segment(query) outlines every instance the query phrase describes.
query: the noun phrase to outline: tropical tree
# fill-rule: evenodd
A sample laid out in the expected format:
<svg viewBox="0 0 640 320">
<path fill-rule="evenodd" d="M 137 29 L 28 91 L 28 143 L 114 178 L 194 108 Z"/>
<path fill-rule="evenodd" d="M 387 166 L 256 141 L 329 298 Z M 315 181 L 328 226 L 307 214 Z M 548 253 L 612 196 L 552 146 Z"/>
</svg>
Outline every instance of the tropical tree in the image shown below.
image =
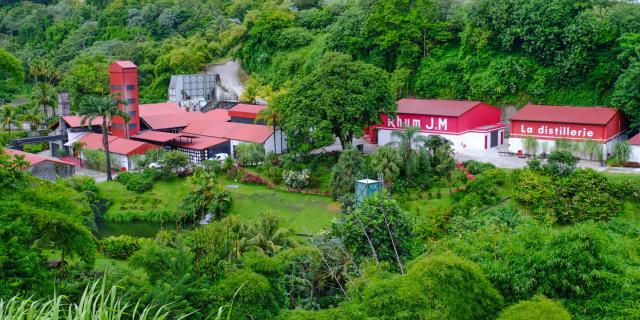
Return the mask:
<svg viewBox="0 0 640 320">
<path fill-rule="evenodd" d="M 352 147 L 350 147 L 343 151 L 339 159 L 337 164 L 333 167 L 331 175 L 331 191 L 333 199 L 339 199 L 339 197 L 355 192 L 354 191 L 356 179 L 361 178 L 361 175 L 364 168 L 364 160 L 360 151 Z"/>
<path fill-rule="evenodd" d="M 11 138 L 11 131 L 12 127 L 19 127 L 21 124 L 20 120 L 20 116 L 17 112 L 15 108 L 9 105 L 4 105 L 1 110 L 0 117 L 3 129 L 8 132 L 9 141 Z"/>
<path fill-rule="evenodd" d="M 281 249 L 293 247 L 297 245 L 297 243 L 292 237 L 294 234 L 293 230 L 286 228 L 282 226 L 282 219 L 278 217 L 271 212 L 268 211 L 261 215 L 255 224 L 250 227 L 249 232 L 252 236 L 248 241 L 249 245 L 257 250 L 271 256 L 277 254 Z"/>
<path fill-rule="evenodd" d="M 29 108 L 23 112 L 20 118 L 21 121 L 24 122 L 29 123 L 31 130 L 34 130 L 34 128 L 38 128 L 42 123 L 43 121 L 43 117 L 41 113 L 36 109 L 38 108 L 34 106 L 34 107 Z"/>
<path fill-rule="evenodd" d="M 420 138 L 418 134 L 420 130 L 418 127 L 406 127 L 402 130 L 397 130 L 392 132 L 392 137 L 396 138 L 390 143 L 397 145 L 400 151 L 401 156 L 404 163 L 408 162 L 414 153 L 414 147 Z"/>
<path fill-rule="evenodd" d="M 398 150 L 388 146 L 386 146 L 379 149 L 374 153 L 372 154 L 371 165 L 375 173 L 383 175 L 385 184 L 390 185 L 394 178 L 396 178 L 400 173 L 400 168 L 402 163 L 402 159 Z"/>
<path fill-rule="evenodd" d="M 272 126 L 273 130 L 274 150 L 275 152 L 276 140 L 276 131 L 278 123 L 278 113 L 273 107 L 269 106 L 259 111 L 254 121 L 256 123 L 263 122 L 265 125 Z"/>
<path fill-rule="evenodd" d="M 359 61 L 355 61 L 348 55 L 333 52 L 327 54 L 316 64 L 316 68 L 309 74 L 298 81 L 286 92 L 273 99 L 273 105 L 281 115 L 280 124 L 286 135 L 292 149 L 304 152 L 333 143 L 338 138 L 344 151 L 351 144 L 354 137 L 362 133 L 363 128 L 379 121 L 379 113 L 391 113 L 395 111 L 394 97 L 391 91 L 389 76 L 386 72 L 372 65 Z"/>
<path fill-rule="evenodd" d="M 108 181 L 112 181 L 111 166 L 111 161 L 109 149 L 109 127 L 114 117 L 122 117 L 127 124 L 131 116 L 119 108 L 119 105 L 127 105 L 126 101 L 121 100 L 119 95 L 113 95 L 111 96 L 89 96 L 84 99 L 81 105 L 82 125 L 88 125 L 91 130 L 91 122 L 96 119 L 102 119 L 101 127 L 103 147 L 105 155 L 107 179 Z"/>
<path fill-rule="evenodd" d="M 47 108 L 52 108 L 52 115 L 55 115 L 55 107 L 57 104 L 57 90 L 53 86 L 48 83 L 43 81 L 38 84 L 35 88 L 33 93 L 31 99 L 33 103 L 36 107 L 41 107 L 44 115 L 45 119 L 48 118 Z"/>
</svg>

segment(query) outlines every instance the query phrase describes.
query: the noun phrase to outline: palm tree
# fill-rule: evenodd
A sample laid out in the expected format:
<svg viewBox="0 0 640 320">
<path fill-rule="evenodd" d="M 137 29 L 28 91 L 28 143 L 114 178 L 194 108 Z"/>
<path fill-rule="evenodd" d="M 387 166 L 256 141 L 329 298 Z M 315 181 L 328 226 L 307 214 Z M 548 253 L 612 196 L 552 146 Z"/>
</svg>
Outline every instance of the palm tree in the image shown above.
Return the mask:
<svg viewBox="0 0 640 320">
<path fill-rule="evenodd" d="M 80 156 L 81 153 L 86 143 L 78 139 L 72 143 L 72 155 L 73 157 L 77 157 L 80 161 L 80 165 L 82 168 L 82 160 Z"/>
<path fill-rule="evenodd" d="M 418 134 L 420 129 L 417 127 L 405 127 L 404 130 L 397 130 L 392 132 L 392 137 L 398 138 L 393 143 L 398 145 L 403 161 L 406 163 L 409 159 L 413 153 L 413 145 L 420 137 Z"/>
<path fill-rule="evenodd" d="M 30 124 L 31 130 L 37 129 L 42 124 L 43 120 L 42 113 L 38 112 L 37 108 L 32 106 L 22 114 L 20 119 L 22 122 L 26 122 Z"/>
<path fill-rule="evenodd" d="M 267 211 L 262 215 L 249 232 L 254 236 L 248 241 L 254 248 L 271 256 L 279 252 L 283 248 L 292 247 L 298 244 L 290 237 L 294 235 L 293 230 L 282 227 L 282 220 L 269 211 Z"/>
<path fill-rule="evenodd" d="M 0 117 L 3 129 L 8 131 L 8 137 L 11 141 L 11 130 L 13 126 L 18 127 L 22 124 L 19 120 L 20 115 L 17 112 L 14 107 L 8 105 L 4 105 L 0 113 Z"/>
<path fill-rule="evenodd" d="M 371 165 L 374 171 L 378 174 L 382 174 L 384 178 L 385 185 L 390 185 L 391 181 L 400 174 L 400 165 L 402 161 L 401 157 L 397 149 L 386 146 L 377 150 L 372 156 Z"/>
<path fill-rule="evenodd" d="M 277 111 L 272 108 L 273 107 L 268 106 L 268 107 L 259 111 L 255 118 L 254 123 L 259 123 L 257 122 L 263 121 L 265 125 L 272 126 L 273 128 L 274 151 L 275 154 L 277 150 L 276 145 L 276 131 L 277 127 L 278 115 Z"/>
<path fill-rule="evenodd" d="M 81 125 L 88 125 L 91 130 L 91 122 L 95 119 L 102 118 L 101 128 L 103 139 L 103 147 L 105 154 L 107 179 L 108 181 L 112 180 L 110 155 L 109 148 L 109 126 L 114 117 L 122 117 L 127 124 L 131 116 L 119 108 L 119 105 L 127 105 L 126 101 L 121 100 L 118 95 L 113 95 L 111 96 L 89 96 L 81 103 L 81 112 L 82 116 Z"/>
<path fill-rule="evenodd" d="M 44 117 L 46 119 L 48 118 L 47 109 L 51 107 L 53 115 L 55 115 L 55 107 L 57 104 L 57 90 L 47 82 L 40 82 L 35 88 L 33 92 L 31 97 L 32 101 L 36 107 L 41 107 L 43 111 Z"/>
</svg>

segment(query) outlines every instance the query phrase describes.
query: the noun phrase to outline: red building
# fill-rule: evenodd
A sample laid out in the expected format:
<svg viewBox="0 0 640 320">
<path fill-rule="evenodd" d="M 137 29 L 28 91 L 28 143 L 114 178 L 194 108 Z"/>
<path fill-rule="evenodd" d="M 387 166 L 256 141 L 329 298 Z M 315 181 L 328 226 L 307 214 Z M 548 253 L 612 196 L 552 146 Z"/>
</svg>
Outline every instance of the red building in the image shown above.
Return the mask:
<svg viewBox="0 0 640 320">
<path fill-rule="evenodd" d="M 466 149 L 486 149 L 503 144 L 506 125 L 501 123 L 501 109 L 481 102 L 472 101 L 437 100 L 421 99 L 402 99 L 397 102 L 397 115 L 391 115 L 381 114 L 381 124 L 373 126 L 372 142 L 377 142 L 379 146 L 395 141 L 391 133 L 395 130 L 402 130 L 407 127 L 416 127 L 420 129 L 420 134 L 425 136 L 432 135 L 440 135 L 451 141 L 456 151 L 460 152 Z"/>
<path fill-rule="evenodd" d="M 111 130 L 112 135 L 123 138 L 128 138 L 136 134 L 140 129 L 139 101 L 138 94 L 137 66 L 130 61 L 115 61 L 109 65 L 110 87 L 110 92 L 115 95 L 119 95 L 120 99 L 128 103 L 119 105 L 120 109 L 129 114 L 130 118 L 129 122 L 125 123 L 123 117 L 115 117 L 112 119 Z"/>
<path fill-rule="evenodd" d="M 555 145 L 555 141 L 562 139 L 577 142 L 592 140 L 603 144 L 603 152 L 609 153 L 613 143 L 627 128 L 627 122 L 621 111 L 613 108 L 597 107 L 579 107 L 536 105 L 529 104 L 518 111 L 511 119 L 511 132 L 509 142 L 511 152 L 534 152 L 529 150 L 524 150 L 523 140 L 529 136 L 542 141 L 535 153 L 545 153 L 552 150 Z"/>
</svg>

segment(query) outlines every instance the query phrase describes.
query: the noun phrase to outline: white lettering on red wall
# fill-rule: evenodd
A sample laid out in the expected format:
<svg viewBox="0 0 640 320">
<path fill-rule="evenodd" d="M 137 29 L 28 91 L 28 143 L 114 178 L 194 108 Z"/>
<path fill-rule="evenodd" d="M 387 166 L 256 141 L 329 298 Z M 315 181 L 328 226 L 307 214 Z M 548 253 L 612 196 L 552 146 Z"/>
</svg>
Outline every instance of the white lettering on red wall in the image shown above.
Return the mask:
<svg viewBox="0 0 640 320">
<path fill-rule="evenodd" d="M 440 131 L 448 131 L 448 119 L 439 117 L 430 117 L 428 116 L 420 118 L 412 118 L 406 117 L 402 115 L 397 115 L 395 118 L 387 117 L 387 127 L 392 128 L 417 127 L 423 130 Z"/>
<path fill-rule="evenodd" d="M 540 123 L 515 121 L 517 122 L 512 123 L 512 134 L 517 134 L 534 136 L 555 137 L 577 139 L 601 139 L 601 130 L 599 130 L 597 126 L 554 123 Z"/>
</svg>

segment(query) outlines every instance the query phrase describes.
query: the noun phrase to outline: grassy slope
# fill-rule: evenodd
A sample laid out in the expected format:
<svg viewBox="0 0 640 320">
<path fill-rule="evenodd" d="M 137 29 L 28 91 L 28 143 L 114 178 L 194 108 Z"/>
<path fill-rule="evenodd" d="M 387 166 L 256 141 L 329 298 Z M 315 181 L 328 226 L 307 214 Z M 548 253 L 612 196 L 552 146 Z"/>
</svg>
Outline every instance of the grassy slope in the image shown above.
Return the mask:
<svg viewBox="0 0 640 320">
<path fill-rule="evenodd" d="M 299 233 L 313 233 L 318 232 L 330 226 L 332 219 L 339 214 L 339 204 L 327 197 L 301 194 L 269 189 L 263 186 L 247 184 L 239 184 L 223 181 L 224 186 L 231 184 L 238 185 L 238 189 L 227 189 L 232 193 L 233 204 L 230 214 L 238 215 L 245 219 L 250 220 L 255 218 L 265 211 L 271 211 L 284 219 L 286 224 Z M 105 216 L 107 220 L 118 221 L 123 221 L 140 219 L 157 220 L 166 212 L 170 212 L 176 208 L 189 189 L 184 180 L 177 180 L 168 182 L 157 182 L 151 191 L 140 195 L 127 191 L 119 182 L 106 182 L 98 184 L 102 196 L 110 200 L 112 204 Z"/>
</svg>

